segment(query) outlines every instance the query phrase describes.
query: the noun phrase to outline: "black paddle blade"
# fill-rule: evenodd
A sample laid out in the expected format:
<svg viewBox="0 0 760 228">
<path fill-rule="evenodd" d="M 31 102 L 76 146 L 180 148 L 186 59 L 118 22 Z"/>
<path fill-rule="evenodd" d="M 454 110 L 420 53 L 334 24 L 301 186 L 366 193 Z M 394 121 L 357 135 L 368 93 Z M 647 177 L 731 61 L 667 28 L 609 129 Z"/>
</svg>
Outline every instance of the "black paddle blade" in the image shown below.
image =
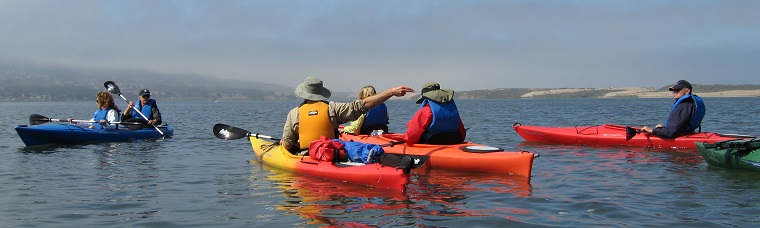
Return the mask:
<svg viewBox="0 0 760 228">
<path fill-rule="evenodd" d="M 213 134 L 218 138 L 228 140 L 232 140 L 239 139 L 247 137 L 252 134 L 249 131 L 235 127 L 219 123 L 213 126 Z"/>
<path fill-rule="evenodd" d="M 104 84 L 104 86 L 110 93 L 115 94 L 121 94 L 120 91 L 119 87 L 112 81 L 106 81 Z"/>
<path fill-rule="evenodd" d="M 141 130 L 150 126 L 147 122 L 147 121 L 141 118 L 130 118 L 120 123 L 121 125 L 126 127 L 132 130 Z"/>
<path fill-rule="evenodd" d="M 32 114 L 31 116 L 30 114 L 29 121 L 30 125 L 37 125 L 46 123 L 50 122 L 50 118 L 37 114 Z"/>
<path fill-rule="evenodd" d="M 630 127 L 626 126 L 626 141 L 629 140 L 635 136 L 638 132 L 634 129 Z"/>
</svg>

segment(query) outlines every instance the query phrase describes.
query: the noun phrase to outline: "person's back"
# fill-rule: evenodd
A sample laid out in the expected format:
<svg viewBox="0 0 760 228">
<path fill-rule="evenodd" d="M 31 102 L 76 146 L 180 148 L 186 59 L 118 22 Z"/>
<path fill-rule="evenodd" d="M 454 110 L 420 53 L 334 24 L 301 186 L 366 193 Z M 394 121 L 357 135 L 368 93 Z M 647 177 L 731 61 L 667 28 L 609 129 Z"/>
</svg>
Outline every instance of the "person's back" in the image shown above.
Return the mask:
<svg viewBox="0 0 760 228">
<path fill-rule="evenodd" d="M 454 91 L 441 89 L 439 84 L 434 82 L 430 82 L 423 85 L 422 94 L 417 103 L 421 104 L 419 109 L 407 125 L 407 131 L 404 136 L 406 143 L 410 145 L 417 143 L 430 144 L 457 144 L 463 142 L 466 136 L 466 132 L 453 98 Z"/>
<path fill-rule="evenodd" d="M 360 134 L 369 134 L 373 131 L 377 130 L 381 130 L 385 132 L 389 132 L 388 124 L 389 119 L 388 114 L 387 107 L 384 103 L 371 109 L 366 113 L 364 118 L 361 124 Z"/>
<path fill-rule="evenodd" d="M 369 134 L 375 130 L 383 130 L 384 132 L 388 132 L 388 124 L 389 118 L 386 105 L 382 102 L 379 106 L 369 109 L 366 114 L 362 114 L 357 120 L 351 121 L 349 125 L 343 128 L 343 133 L 354 134 Z M 366 98 L 376 94 L 375 88 L 368 84 L 361 89 L 358 96 L 361 101 Z"/>
<path fill-rule="evenodd" d="M 285 148 L 292 152 L 300 151 L 308 148 L 309 143 L 323 135 L 334 139 L 339 134 L 330 134 L 327 132 L 336 132 L 340 124 L 356 120 L 370 109 L 377 107 L 392 96 L 402 96 L 414 90 L 405 86 L 395 87 L 371 96 L 351 102 L 346 103 L 330 101 L 325 101 L 330 97 L 331 93 L 328 88 L 324 88 L 323 83 L 320 79 L 313 77 L 307 77 L 304 82 L 298 85 L 294 91 L 297 96 L 304 99 L 302 106 L 308 104 L 323 103 L 327 104 L 326 115 L 324 109 L 303 110 L 299 111 L 296 107 L 289 112 L 283 129 L 283 133 L 281 143 Z M 303 121 L 310 116 L 318 116 L 329 119 L 314 120 L 320 124 L 315 126 L 312 122 L 307 123 Z M 323 121 L 330 121 L 328 124 Z"/>
<path fill-rule="evenodd" d="M 280 143 L 286 150 L 304 156 L 310 154 L 309 147 L 311 143 L 321 139 L 337 137 L 338 125 L 356 120 L 370 109 L 378 106 L 393 96 L 402 96 L 409 92 L 414 92 L 411 88 L 404 86 L 395 87 L 378 94 L 347 103 L 324 101 L 332 95 L 329 89 L 323 87 L 323 82 L 315 77 L 307 77 L 304 82 L 298 85 L 294 91 L 297 96 L 304 99 L 302 105 L 289 111 L 283 130 L 283 134 Z M 407 155 L 402 159 L 392 155 L 382 154 L 379 159 L 380 164 L 386 166 L 392 166 L 403 169 L 408 174 L 414 165 L 414 160 Z"/>
</svg>

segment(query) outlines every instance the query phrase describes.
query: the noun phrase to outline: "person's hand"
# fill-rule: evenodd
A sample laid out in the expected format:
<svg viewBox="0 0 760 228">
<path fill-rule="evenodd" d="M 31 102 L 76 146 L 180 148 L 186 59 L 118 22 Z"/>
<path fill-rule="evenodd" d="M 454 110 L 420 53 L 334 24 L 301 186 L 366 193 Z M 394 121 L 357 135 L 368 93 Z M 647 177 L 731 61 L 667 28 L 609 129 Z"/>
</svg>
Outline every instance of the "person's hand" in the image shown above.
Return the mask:
<svg viewBox="0 0 760 228">
<path fill-rule="evenodd" d="M 643 126 L 645 127 L 642 127 L 641 131 L 647 133 L 652 133 L 652 129 L 647 126 Z"/>
<path fill-rule="evenodd" d="M 107 125 L 107 121 L 105 120 L 100 120 L 99 123 L 100 124 L 105 127 Z"/>
<path fill-rule="evenodd" d="M 130 101 L 128 103 L 127 109 L 130 109 L 134 107 L 134 102 Z"/>
<path fill-rule="evenodd" d="M 72 124 L 73 118 L 67 118 L 67 120 L 70 124 L 71 122 Z"/>
<path fill-rule="evenodd" d="M 150 125 L 153 125 L 154 121 L 155 120 L 149 120 L 146 122 Z"/>
<path fill-rule="evenodd" d="M 402 97 L 400 96 L 405 96 L 407 92 L 414 92 L 414 89 L 410 88 L 412 87 L 404 86 L 398 86 L 391 89 L 391 91 L 393 96 Z"/>
<path fill-rule="evenodd" d="M 665 125 L 661 124 L 658 124 L 657 126 L 656 124 L 656 128 L 661 128 Z"/>
</svg>

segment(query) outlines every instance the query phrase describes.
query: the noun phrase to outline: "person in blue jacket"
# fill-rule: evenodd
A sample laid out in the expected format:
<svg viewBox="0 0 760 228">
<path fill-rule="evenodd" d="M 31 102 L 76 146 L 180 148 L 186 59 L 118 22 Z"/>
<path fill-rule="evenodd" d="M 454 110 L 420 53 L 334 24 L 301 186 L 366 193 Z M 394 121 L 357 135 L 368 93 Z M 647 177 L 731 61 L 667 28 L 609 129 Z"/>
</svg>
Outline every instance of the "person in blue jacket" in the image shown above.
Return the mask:
<svg viewBox="0 0 760 228">
<path fill-rule="evenodd" d="M 153 125 L 160 125 L 162 122 L 162 117 L 155 99 L 151 99 L 150 91 L 146 89 L 142 89 L 139 93 L 139 102 L 138 106 L 135 106 L 135 103 L 130 101 L 127 108 L 126 108 L 121 117 L 122 120 L 126 120 L 132 118 L 136 118 L 143 119 L 141 115 L 136 111 L 135 112 L 135 107 L 146 117 L 148 118 L 147 123 Z"/>
<path fill-rule="evenodd" d="M 353 134 L 355 135 L 364 134 L 368 135 L 375 130 L 381 130 L 384 132 L 388 132 L 389 117 L 386 105 L 383 103 L 378 106 L 368 110 L 367 113 L 361 115 L 357 120 L 353 121 L 347 126 L 343 127 L 343 133 Z M 376 94 L 375 87 L 368 85 L 363 87 L 359 94 L 359 99 L 364 99 Z"/>
<path fill-rule="evenodd" d="M 659 124 L 653 129 L 647 126 L 642 127 L 642 131 L 651 134 L 664 138 L 673 138 L 684 133 L 692 133 L 696 130 L 701 131 L 701 122 L 705 114 L 705 104 L 701 97 L 692 94 L 692 86 L 687 80 L 679 80 L 675 85 L 668 89 L 672 92 L 675 100 L 668 118 L 665 124 Z"/>
</svg>

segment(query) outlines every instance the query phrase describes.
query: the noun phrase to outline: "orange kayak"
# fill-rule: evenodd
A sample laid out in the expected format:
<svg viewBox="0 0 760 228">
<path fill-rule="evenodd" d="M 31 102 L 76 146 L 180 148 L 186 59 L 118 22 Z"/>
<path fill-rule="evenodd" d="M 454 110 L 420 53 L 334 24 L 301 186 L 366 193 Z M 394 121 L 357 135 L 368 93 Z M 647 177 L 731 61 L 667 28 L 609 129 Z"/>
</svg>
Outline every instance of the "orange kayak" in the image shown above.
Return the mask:
<svg viewBox="0 0 760 228">
<path fill-rule="evenodd" d="M 377 164 L 349 163 L 336 163 L 314 160 L 308 156 L 298 156 L 292 154 L 280 145 L 265 141 L 259 138 L 254 135 L 250 135 L 249 138 L 252 148 L 257 157 L 264 163 L 276 168 L 297 173 L 330 179 L 384 188 L 404 191 L 409 181 L 409 174 L 404 174 L 403 170 Z"/>
<path fill-rule="evenodd" d="M 345 141 L 352 141 L 382 145 L 385 153 L 415 156 L 428 156 L 428 161 L 420 168 L 435 169 L 441 169 L 495 173 L 505 173 L 523 176 L 530 178 L 534 158 L 539 155 L 527 151 L 507 152 L 500 148 L 466 142 L 460 144 L 450 145 L 415 144 L 409 147 L 406 143 L 394 144 L 403 140 L 403 134 L 393 133 L 388 133 L 378 136 L 342 134 L 340 138 Z"/>
</svg>

